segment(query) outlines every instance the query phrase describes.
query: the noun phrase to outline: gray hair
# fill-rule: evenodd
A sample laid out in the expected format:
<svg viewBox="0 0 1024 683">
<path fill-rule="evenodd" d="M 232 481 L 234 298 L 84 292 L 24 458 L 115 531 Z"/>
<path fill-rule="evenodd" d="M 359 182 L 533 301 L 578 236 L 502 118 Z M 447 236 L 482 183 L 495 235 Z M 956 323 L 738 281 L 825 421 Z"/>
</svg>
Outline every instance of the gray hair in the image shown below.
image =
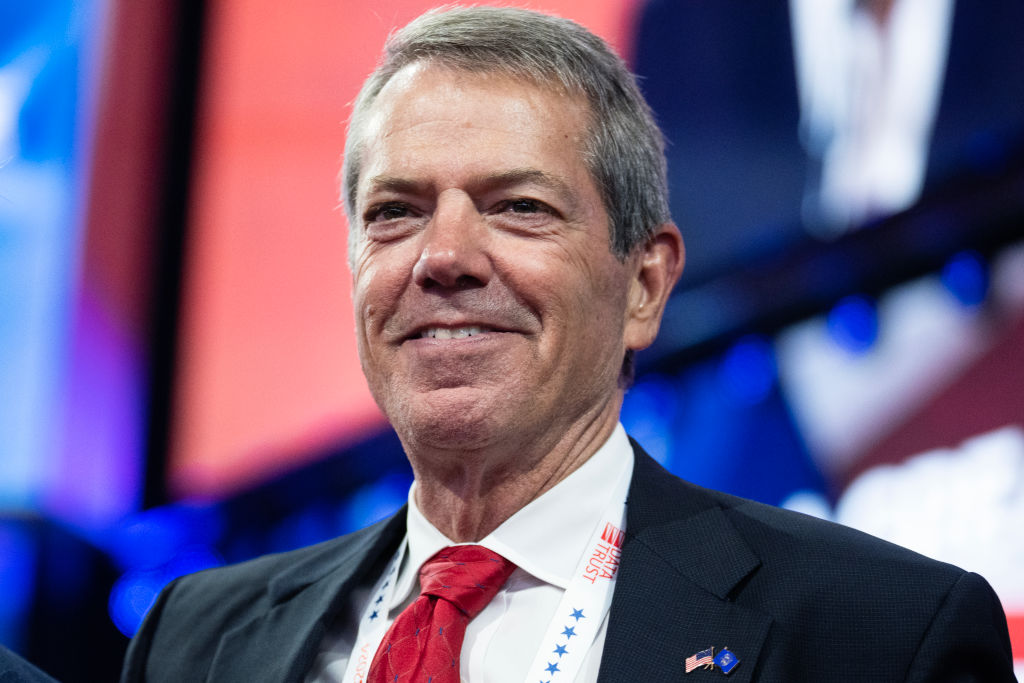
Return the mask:
<svg viewBox="0 0 1024 683">
<path fill-rule="evenodd" d="M 486 73 L 497 72 L 584 96 L 589 104 L 591 123 L 583 144 L 583 158 L 600 193 L 609 219 L 611 250 L 621 259 L 647 241 L 657 226 L 670 220 L 663 137 L 627 66 L 604 41 L 573 21 L 522 9 L 487 7 L 459 7 L 430 10 L 388 38 L 381 62 L 365 82 L 355 102 L 350 122 L 342 172 L 342 195 L 350 224 L 349 241 L 351 255 L 357 236 L 356 194 L 361 168 L 364 131 L 374 102 L 388 81 L 404 66 L 423 60 L 462 71 Z"/>
</svg>

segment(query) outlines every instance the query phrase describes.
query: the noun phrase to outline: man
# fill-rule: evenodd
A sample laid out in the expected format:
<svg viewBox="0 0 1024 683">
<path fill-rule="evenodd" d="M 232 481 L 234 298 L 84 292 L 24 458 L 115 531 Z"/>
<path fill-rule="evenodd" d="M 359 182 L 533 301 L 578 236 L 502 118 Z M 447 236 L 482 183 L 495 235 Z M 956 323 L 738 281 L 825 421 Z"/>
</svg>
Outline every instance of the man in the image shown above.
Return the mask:
<svg viewBox="0 0 1024 683">
<path fill-rule="evenodd" d="M 999 602 L 983 579 L 846 529 L 692 486 L 667 474 L 626 437 L 617 419 L 635 352 L 651 343 L 683 261 L 682 240 L 668 216 L 660 135 L 629 73 L 601 41 L 571 22 L 517 9 L 471 8 L 429 13 L 391 37 L 383 62 L 365 84 L 353 111 L 343 173 L 359 352 L 368 384 L 402 441 L 416 476 L 407 508 L 380 524 L 325 544 L 179 579 L 164 591 L 130 648 L 122 680 L 305 681 L 663 681 L 728 676 L 735 680 L 1012 680 L 1008 636 Z"/>
</svg>

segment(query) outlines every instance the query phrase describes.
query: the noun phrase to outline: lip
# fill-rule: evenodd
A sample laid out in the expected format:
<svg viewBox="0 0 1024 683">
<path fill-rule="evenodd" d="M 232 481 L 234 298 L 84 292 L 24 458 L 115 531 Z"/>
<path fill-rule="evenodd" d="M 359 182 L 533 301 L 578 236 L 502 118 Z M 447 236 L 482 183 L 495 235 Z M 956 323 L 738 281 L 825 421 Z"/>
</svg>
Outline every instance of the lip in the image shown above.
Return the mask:
<svg viewBox="0 0 1024 683">
<path fill-rule="evenodd" d="M 462 349 L 468 351 L 472 349 L 485 349 L 510 338 L 510 333 L 491 330 L 487 332 L 470 336 L 449 339 L 413 336 L 405 340 L 403 346 L 423 352 L 428 353 L 432 350 L 436 351 Z"/>
<path fill-rule="evenodd" d="M 417 337 L 406 339 L 405 345 L 417 348 L 443 348 L 466 347 L 478 345 L 485 345 L 496 341 L 508 337 L 508 333 L 493 333 L 481 334 L 460 338 L 442 339 L 426 337 Z"/>
<path fill-rule="evenodd" d="M 431 338 L 443 340 L 460 339 L 476 336 L 488 333 L 490 329 L 478 326 L 465 326 L 456 328 L 440 327 L 433 327 L 427 328 L 420 333 L 420 338 Z"/>
<path fill-rule="evenodd" d="M 413 327 L 411 332 L 403 337 L 402 341 L 431 342 L 439 343 L 446 342 L 464 342 L 471 341 L 498 334 L 516 331 L 503 326 L 481 321 L 473 321 L 467 320 L 455 322 L 447 321 L 442 322 L 436 321 L 420 324 Z M 449 330 L 476 328 L 479 332 L 464 337 L 440 338 L 424 336 L 425 332 L 438 328 Z"/>
<path fill-rule="evenodd" d="M 458 359 L 463 362 L 510 352 L 511 348 L 510 343 L 519 338 L 517 334 L 490 328 L 487 332 L 475 335 L 449 339 L 428 337 L 422 337 L 417 334 L 406 339 L 399 347 L 420 362 L 431 364 L 452 362 Z"/>
</svg>

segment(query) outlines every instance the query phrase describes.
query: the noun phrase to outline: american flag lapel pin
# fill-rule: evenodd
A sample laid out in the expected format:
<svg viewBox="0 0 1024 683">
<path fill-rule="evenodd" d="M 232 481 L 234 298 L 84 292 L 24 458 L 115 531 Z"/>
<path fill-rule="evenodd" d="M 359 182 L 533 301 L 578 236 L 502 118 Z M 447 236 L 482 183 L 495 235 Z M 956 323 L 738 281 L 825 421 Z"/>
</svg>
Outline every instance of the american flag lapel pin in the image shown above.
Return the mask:
<svg viewBox="0 0 1024 683">
<path fill-rule="evenodd" d="M 687 674 L 700 667 L 707 669 L 713 668 L 714 664 L 714 647 L 709 647 L 690 656 L 685 661 L 685 672 Z"/>
</svg>

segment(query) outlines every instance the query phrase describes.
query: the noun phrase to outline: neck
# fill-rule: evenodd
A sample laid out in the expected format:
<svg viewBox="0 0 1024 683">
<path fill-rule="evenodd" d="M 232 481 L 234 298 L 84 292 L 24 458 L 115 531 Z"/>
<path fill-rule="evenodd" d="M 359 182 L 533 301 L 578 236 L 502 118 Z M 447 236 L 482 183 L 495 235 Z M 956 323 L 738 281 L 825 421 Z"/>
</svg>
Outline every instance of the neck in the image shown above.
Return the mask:
<svg viewBox="0 0 1024 683">
<path fill-rule="evenodd" d="M 598 414 L 546 438 L 511 443 L 506 438 L 496 447 L 471 451 L 453 451 L 409 454 L 417 481 L 416 504 L 427 519 L 446 536 L 456 542 L 475 542 L 481 540 L 519 510 L 563 480 L 591 457 L 610 437 L 616 426 L 621 397 L 612 405 L 604 406 Z"/>
</svg>

